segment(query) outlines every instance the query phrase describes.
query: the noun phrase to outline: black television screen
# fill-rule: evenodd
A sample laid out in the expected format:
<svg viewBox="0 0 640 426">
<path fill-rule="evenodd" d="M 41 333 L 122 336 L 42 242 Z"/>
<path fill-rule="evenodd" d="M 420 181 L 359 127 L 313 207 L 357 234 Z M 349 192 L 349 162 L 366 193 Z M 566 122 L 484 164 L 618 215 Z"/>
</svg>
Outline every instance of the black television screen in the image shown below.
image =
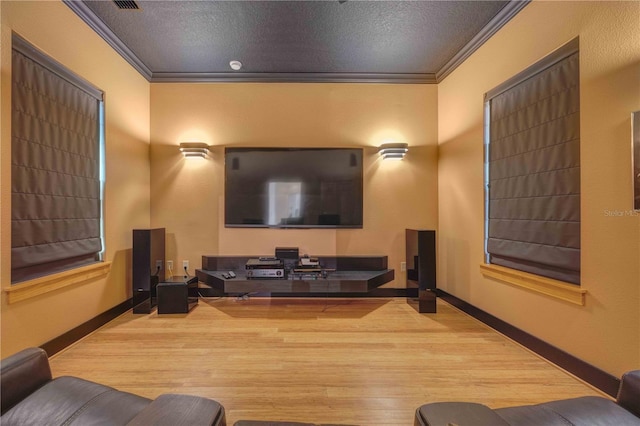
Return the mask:
<svg viewBox="0 0 640 426">
<path fill-rule="evenodd" d="M 225 148 L 225 226 L 234 227 L 363 228 L 363 178 L 362 149 L 356 148 Z"/>
</svg>

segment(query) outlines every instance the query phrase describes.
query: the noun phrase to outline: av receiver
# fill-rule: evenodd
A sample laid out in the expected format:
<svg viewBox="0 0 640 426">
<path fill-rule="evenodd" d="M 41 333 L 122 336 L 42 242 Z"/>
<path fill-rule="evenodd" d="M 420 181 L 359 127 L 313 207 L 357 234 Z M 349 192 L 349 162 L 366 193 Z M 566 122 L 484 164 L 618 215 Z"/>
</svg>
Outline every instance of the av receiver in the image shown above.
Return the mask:
<svg viewBox="0 0 640 426">
<path fill-rule="evenodd" d="M 251 269 L 246 272 L 247 278 L 285 278 L 284 269 Z"/>
<path fill-rule="evenodd" d="M 247 278 L 268 278 L 285 279 L 285 268 L 282 260 L 275 258 L 259 258 L 257 259 L 250 259 L 247 261 L 245 266 Z"/>
</svg>

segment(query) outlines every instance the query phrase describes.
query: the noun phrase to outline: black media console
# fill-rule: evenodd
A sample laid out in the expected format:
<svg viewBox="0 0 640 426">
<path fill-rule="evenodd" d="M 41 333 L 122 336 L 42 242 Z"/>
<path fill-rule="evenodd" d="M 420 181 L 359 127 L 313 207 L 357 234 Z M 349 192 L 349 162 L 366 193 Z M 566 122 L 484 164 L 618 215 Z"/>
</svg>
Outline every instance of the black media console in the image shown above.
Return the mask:
<svg viewBox="0 0 640 426">
<path fill-rule="evenodd" d="M 202 269 L 197 269 L 196 274 L 199 280 L 219 292 L 227 294 L 258 293 L 366 293 L 393 280 L 395 276 L 393 269 L 388 269 L 387 262 L 387 256 L 357 256 L 317 257 L 323 272 L 319 274 L 291 273 L 287 274 L 286 278 L 248 278 L 245 266 L 250 259 L 260 258 L 257 256 L 202 256 Z M 229 277 L 228 271 L 234 271 L 235 277 Z"/>
</svg>

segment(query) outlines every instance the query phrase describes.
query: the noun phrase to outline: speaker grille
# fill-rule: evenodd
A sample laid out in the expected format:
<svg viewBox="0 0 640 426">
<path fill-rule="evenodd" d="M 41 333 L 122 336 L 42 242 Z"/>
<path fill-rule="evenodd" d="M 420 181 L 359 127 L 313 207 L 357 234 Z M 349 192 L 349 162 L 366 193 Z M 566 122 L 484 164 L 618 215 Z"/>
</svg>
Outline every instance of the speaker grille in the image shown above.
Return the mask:
<svg viewBox="0 0 640 426">
<path fill-rule="evenodd" d="M 133 10 L 137 10 L 140 9 L 137 3 L 133 0 L 112 0 L 119 9 Z"/>
</svg>

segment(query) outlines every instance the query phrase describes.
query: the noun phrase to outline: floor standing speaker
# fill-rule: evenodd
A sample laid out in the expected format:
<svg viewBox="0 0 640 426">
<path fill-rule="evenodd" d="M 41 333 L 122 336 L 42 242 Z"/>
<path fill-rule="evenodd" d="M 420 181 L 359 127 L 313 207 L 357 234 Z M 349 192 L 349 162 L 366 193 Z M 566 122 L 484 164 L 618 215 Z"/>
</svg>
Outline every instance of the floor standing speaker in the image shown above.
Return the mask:
<svg viewBox="0 0 640 426">
<path fill-rule="evenodd" d="M 154 229 L 133 229 L 132 279 L 133 307 L 133 313 L 136 314 L 140 313 L 147 314 L 157 305 L 157 284 L 165 280 L 165 228 L 158 228 Z"/>
<path fill-rule="evenodd" d="M 420 230 L 406 229 L 407 294 L 408 292 L 407 302 L 415 308 L 421 313 L 436 313 L 436 234 L 435 230 Z"/>
</svg>

